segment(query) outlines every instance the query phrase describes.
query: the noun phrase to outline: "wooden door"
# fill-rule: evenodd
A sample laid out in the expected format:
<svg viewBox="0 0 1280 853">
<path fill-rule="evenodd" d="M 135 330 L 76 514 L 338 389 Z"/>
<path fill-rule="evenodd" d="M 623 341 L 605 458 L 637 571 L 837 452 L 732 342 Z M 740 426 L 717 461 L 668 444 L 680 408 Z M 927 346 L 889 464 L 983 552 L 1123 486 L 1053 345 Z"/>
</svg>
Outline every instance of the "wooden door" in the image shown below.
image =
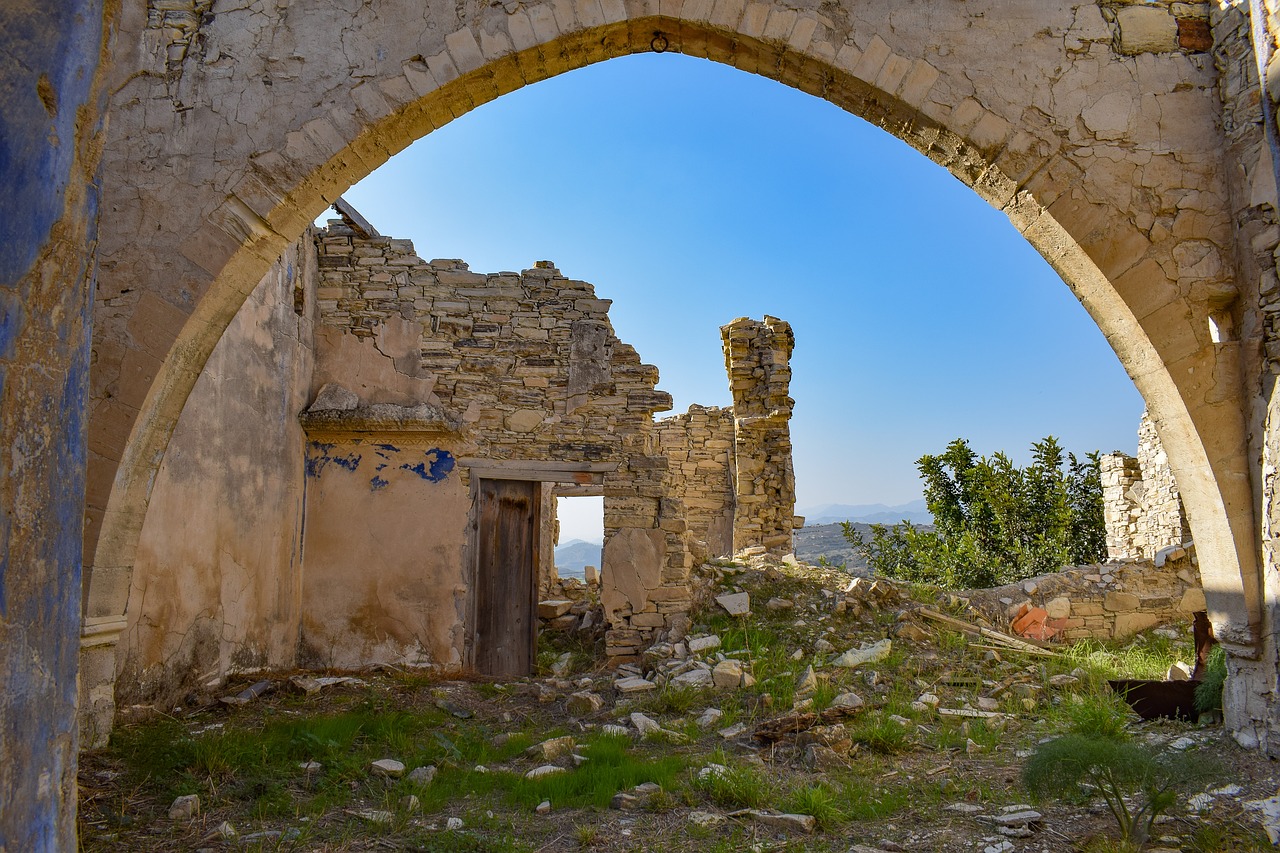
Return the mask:
<svg viewBox="0 0 1280 853">
<path fill-rule="evenodd" d="M 473 658 L 475 670 L 482 674 L 504 677 L 523 676 L 532 673 L 535 661 L 536 619 L 537 539 L 540 484 L 535 482 L 480 479 L 479 493 Z"/>
</svg>

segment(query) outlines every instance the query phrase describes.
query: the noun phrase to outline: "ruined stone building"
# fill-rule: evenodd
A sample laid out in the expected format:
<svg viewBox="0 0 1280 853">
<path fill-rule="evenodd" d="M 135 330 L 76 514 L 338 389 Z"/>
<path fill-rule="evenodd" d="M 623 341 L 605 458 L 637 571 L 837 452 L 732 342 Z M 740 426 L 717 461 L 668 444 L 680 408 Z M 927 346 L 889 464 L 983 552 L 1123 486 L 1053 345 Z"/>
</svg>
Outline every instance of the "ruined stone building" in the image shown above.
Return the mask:
<svg viewBox="0 0 1280 853">
<path fill-rule="evenodd" d="M 292 247 L 331 201 L 416 139 L 515 89 L 593 63 L 658 47 L 768 76 L 867 120 L 933 160 L 1007 217 L 1081 301 L 1142 393 L 1180 492 L 1215 635 L 1228 652 L 1225 723 L 1239 743 L 1280 755 L 1280 486 L 1280 286 L 1278 13 L 1273 3 L 1044 0 L 673 0 L 528 0 L 512 3 L 383 0 L 373 3 L 64 0 L 0 3 L 4 240 L 0 242 L 0 657 L 7 687 L 0 695 L 0 843 L 16 849 L 74 849 L 76 750 L 106 731 L 122 636 L 151 631 L 133 615 L 134 573 L 152 554 L 181 546 L 143 530 L 171 508 L 156 493 L 184 475 L 169 453 L 188 398 L 200 381 L 247 417 L 308 398 L 323 322 L 309 316 L 242 336 L 281 344 L 251 365 L 260 375 L 295 372 L 275 399 L 222 378 L 240 357 L 213 353 L 242 306 L 285 322 L 296 301 L 254 301 L 263 276 L 295 282 L 304 262 Z M 546 477 L 588 479 L 609 498 L 611 474 L 644 484 L 618 500 L 614 538 L 634 555 L 665 542 L 664 562 L 649 556 L 643 606 L 629 594 L 612 604 L 631 629 L 653 618 L 678 568 L 669 546 L 685 534 L 664 507 L 663 471 L 632 468 L 657 457 L 654 433 L 599 439 L 590 408 L 615 395 L 599 390 L 597 367 L 618 368 L 639 409 L 658 403 L 641 368 L 621 346 L 600 361 L 598 331 L 578 331 L 577 379 L 588 403 L 531 416 L 550 399 L 536 383 L 490 383 L 486 328 L 534 330 L 513 320 L 434 328 L 412 278 L 462 276 L 454 290 L 538 289 L 547 270 L 485 283 L 403 258 L 409 285 L 378 280 L 387 317 L 379 332 L 352 314 L 347 354 L 392 367 L 398 398 L 379 403 L 335 378 L 331 404 L 306 424 L 261 432 L 261 453 L 315 460 L 325 499 L 384 478 L 394 493 L 469 495 L 485 446 L 505 462 L 503 436 L 563 434 L 567 465 Z M 320 550 L 331 528 L 279 535 L 307 471 L 269 479 L 253 466 L 232 477 L 201 463 L 177 486 L 260 505 L 226 478 L 280 496 L 246 542 L 291 561 L 295 541 Z M 285 626 L 301 619 L 308 576 L 257 578 L 237 552 L 192 586 L 224 602 L 269 601 Z M 404 355 L 412 324 L 456 342 L 466 382 L 432 389 Z M 487 446 L 453 402 L 478 385 L 508 408 Z M 370 621 L 371 649 L 412 648 L 389 624 Z M 549 301 L 587 325 L 600 315 L 583 294 Z M 369 444 L 379 405 L 396 407 L 388 417 L 394 451 Z M 259 625 L 253 655 L 273 655 L 293 640 Z M 228 535 L 249 522 L 215 514 L 192 536 Z M 338 654 L 325 624 L 307 653 Z M 513 496 L 495 486 L 493 502 L 532 506 L 536 495 Z M 441 323 L 489 296 L 459 295 Z M 389 255 L 368 254 L 354 266 L 396 268 Z M 176 650 L 186 637 L 178 627 L 153 647 Z M 361 602 L 389 595 L 376 587 L 359 590 Z M 686 431 L 714 430 L 711 413 Z M 190 637 L 212 649 L 214 630 Z M 147 599 L 142 608 L 184 607 Z"/>
<path fill-rule="evenodd" d="M 1100 457 L 1100 474 L 1102 478 L 1108 559 L 1113 561 L 1132 560 L 1155 560 L 1158 554 L 1181 548 L 1190 543 L 1192 536 L 1168 459 L 1149 415 L 1144 412 L 1138 431 L 1139 440 L 1136 458 L 1117 452 Z"/>
<path fill-rule="evenodd" d="M 156 482 L 135 565 L 112 693 L 93 694 L 101 718 L 113 707 L 166 708 L 219 685 L 229 673 L 281 667 L 354 668 L 383 663 L 522 676 L 534 666 L 537 588 L 552 571 L 556 496 L 603 494 L 605 534 L 602 592 L 609 654 L 633 654 L 692 606 L 688 573 L 698 559 L 752 545 L 790 552 L 794 490 L 788 434 L 790 327 L 779 319 L 736 320 L 722 330 L 735 404 L 715 432 L 673 428 L 712 411 L 700 408 L 654 427 L 653 413 L 670 407 L 670 396 L 656 389 L 659 371 L 613 334 L 608 301 L 544 261 L 521 273 L 474 274 L 459 260 L 420 260 L 410 241 L 383 237 L 341 201 L 346 218 L 307 235 L 280 258 L 237 314 L 188 398 Z"/>
</svg>

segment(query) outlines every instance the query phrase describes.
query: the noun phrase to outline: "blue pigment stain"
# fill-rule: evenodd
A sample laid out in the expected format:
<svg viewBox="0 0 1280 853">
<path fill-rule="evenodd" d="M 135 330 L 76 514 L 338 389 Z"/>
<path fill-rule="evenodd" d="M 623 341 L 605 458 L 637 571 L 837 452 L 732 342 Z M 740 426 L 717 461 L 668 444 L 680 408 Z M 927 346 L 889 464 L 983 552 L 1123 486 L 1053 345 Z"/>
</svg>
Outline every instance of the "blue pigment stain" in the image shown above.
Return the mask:
<svg viewBox="0 0 1280 853">
<path fill-rule="evenodd" d="M 373 446 L 384 450 L 392 452 L 399 452 L 399 448 L 394 445 L 387 443 L 380 443 Z"/>
<path fill-rule="evenodd" d="M 429 482 L 436 483 L 445 479 L 455 466 L 455 460 L 451 453 L 442 449 L 431 449 L 424 453 L 425 461 L 414 465 L 404 464 L 399 467 L 404 470 L 409 470 Z"/>
<path fill-rule="evenodd" d="M 350 472 L 356 471 L 362 459 L 361 454 L 353 453 L 346 455 L 335 455 L 331 453 L 335 445 L 316 442 L 311 442 L 309 447 L 310 451 L 306 463 L 306 476 L 313 478 L 318 477 L 327 466 L 332 463 Z"/>
<path fill-rule="evenodd" d="M 375 476 L 370 480 L 371 490 L 376 491 L 386 487 L 389 483 L 389 481 L 379 476 Z"/>
</svg>

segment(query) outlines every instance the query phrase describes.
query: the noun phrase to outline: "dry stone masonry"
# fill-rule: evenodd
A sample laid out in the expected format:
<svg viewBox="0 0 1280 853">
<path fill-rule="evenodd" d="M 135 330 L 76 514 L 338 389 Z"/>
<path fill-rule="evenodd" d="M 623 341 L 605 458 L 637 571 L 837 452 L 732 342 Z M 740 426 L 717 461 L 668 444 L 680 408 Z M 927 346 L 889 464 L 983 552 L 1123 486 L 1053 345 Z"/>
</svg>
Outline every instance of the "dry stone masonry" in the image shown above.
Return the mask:
<svg viewBox="0 0 1280 853">
<path fill-rule="evenodd" d="M 767 315 L 762 322 L 740 317 L 720 330 L 734 403 L 735 497 L 733 542 L 734 552 L 757 546 L 773 553 L 789 553 L 793 548 L 795 489 L 789 422 L 795 402 L 788 395 L 791 375 L 790 358 L 795 342 L 789 323 Z"/>
<path fill-rule="evenodd" d="M 660 451 L 669 461 L 667 495 L 683 501 L 688 531 L 704 544 L 709 555 L 718 557 L 733 554 L 735 511 L 735 421 L 733 409 L 695 405 L 685 413 L 660 420 L 655 425 L 653 433 Z"/>
<path fill-rule="evenodd" d="M 1183 547 L 1191 541 L 1191 533 L 1168 459 L 1149 416 L 1144 412 L 1139 428 L 1138 454 L 1136 458 L 1118 452 L 1104 455 L 1099 459 L 1103 491 L 1108 558 L 1113 561 L 1137 559 L 1155 560 L 1160 552 Z"/>
</svg>

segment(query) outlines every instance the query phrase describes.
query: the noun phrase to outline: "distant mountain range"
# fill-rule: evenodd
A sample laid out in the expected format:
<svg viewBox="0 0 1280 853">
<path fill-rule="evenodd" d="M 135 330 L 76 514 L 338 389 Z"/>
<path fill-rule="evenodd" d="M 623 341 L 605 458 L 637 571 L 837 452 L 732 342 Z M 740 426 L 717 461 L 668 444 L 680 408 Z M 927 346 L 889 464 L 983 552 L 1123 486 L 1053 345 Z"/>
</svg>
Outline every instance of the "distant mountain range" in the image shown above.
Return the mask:
<svg viewBox="0 0 1280 853">
<path fill-rule="evenodd" d="M 865 524 L 898 524 L 905 520 L 917 524 L 932 524 L 933 519 L 923 498 L 902 505 L 890 506 L 878 503 L 863 505 L 826 504 L 797 510 L 797 514 L 804 516 L 808 525 L 834 524 L 843 521 L 859 522 Z"/>
<path fill-rule="evenodd" d="M 590 565 L 600 568 L 602 560 L 602 543 L 595 543 L 577 539 L 573 539 L 554 548 L 555 562 L 559 576 L 583 578 L 585 566 Z"/>
</svg>

